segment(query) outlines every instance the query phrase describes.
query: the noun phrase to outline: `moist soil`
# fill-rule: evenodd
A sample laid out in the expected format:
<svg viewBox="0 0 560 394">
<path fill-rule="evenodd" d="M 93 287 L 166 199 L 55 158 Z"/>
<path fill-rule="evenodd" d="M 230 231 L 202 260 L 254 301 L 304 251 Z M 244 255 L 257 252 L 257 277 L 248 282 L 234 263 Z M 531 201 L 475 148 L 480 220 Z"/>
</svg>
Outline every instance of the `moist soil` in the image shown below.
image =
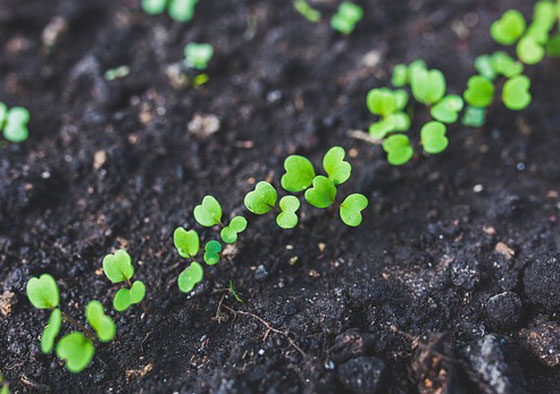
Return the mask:
<svg viewBox="0 0 560 394">
<path fill-rule="evenodd" d="M 289 2 L 237 0 L 199 2 L 193 22 L 180 25 L 166 16 L 144 15 L 137 0 L 52 0 L 36 1 L 0 0 L 0 100 L 11 106 L 22 105 L 31 110 L 30 139 L 19 145 L 0 143 L 0 289 L 3 298 L 0 319 L 0 371 L 16 393 L 119 393 L 560 393 L 560 360 L 558 230 L 560 125 L 558 60 L 550 59 L 529 69 L 534 103 L 519 114 L 496 105 L 484 128 L 449 127 L 450 148 L 441 155 L 418 154 L 402 168 L 389 166 L 380 147 L 347 136 L 350 129 L 366 130 L 373 118 L 364 104 L 368 89 L 389 85 L 391 66 L 420 57 L 446 74 L 449 92 L 462 93 L 476 56 L 497 50 L 488 33 L 491 22 L 512 6 L 531 16 L 533 1 L 438 0 L 362 1 L 365 15 L 354 33 L 346 37 L 335 33 L 327 23 L 339 2 L 327 0 L 314 3 L 323 13 L 323 21 L 314 25 L 295 12 Z M 217 230 L 198 228 L 191 211 L 207 193 L 221 201 L 226 219 L 243 212 L 243 196 L 264 178 L 278 185 L 284 157 L 295 153 L 307 155 L 318 165 L 326 149 L 339 144 L 352 153 L 353 178 L 339 189 L 339 197 L 358 191 L 370 198 L 361 227 L 351 229 L 340 222 L 335 211 L 302 207 L 300 225 L 289 232 L 276 228 L 273 216 L 257 217 L 246 213 L 250 227 L 217 266 L 205 266 L 205 278 L 189 296 L 178 291 L 175 278 L 186 265 L 173 249 L 172 232 L 179 225 L 200 230 L 202 239 L 217 237 Z M 58 279 L 63 309 L 83 321 L 87 300 L 99 299 L 118 323 L 115 342 L 97 345 L 92 364 L 81 374 L 70 374 L 55 356 L 40 353 L 39 338 L 49 314 L 33 309 L 24 294 L 28 278 L 47 272 Z M 148 285 L 146 316 L 138 306 L 119 314 L 110 308 L 116 289 L 100 271 L 102 256 L 124 246 L 134 259 L 136 275 Z M 210 42 L 215 49 L 206 86 L 181 88 L 169 78 L 169 65 L 180 65 L 186 42 Z M 103 77 L 105 70 L 128 64 L 130 75 L 110 82 Z M 424 108 L 418 108 L 414 131 L 427 116 Z M 207 122 L 202 127 L 190 122 L 202 115 Z M 231 280 L 242 304 L 228 291 Z"/>
</svg>

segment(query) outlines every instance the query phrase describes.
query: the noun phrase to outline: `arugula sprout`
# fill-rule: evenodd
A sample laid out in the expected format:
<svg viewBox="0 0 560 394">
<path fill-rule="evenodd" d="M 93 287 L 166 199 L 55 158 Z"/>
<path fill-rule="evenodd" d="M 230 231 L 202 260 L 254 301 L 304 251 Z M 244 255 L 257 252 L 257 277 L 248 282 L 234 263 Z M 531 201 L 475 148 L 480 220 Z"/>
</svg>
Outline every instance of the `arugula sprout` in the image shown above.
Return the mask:
<svg viewBox="0 0 560 394">
<path fill-rule="evenodd" d="M 363 11 L 361 7 L 351 2 L 347 1 L 343 1 L 339 6 L 337 13 L 331 18 L 331 27 L 335 30 L 343 34 L 347 35 L 353 32 L 357 23 L 362 19 L 363 15 Z"/>
<path fill-rule="evenodd" d="M 54 278 L 48 274 L 43 274 L 38 278 L 34 277 L 29 280 L 26 287 L 26 293 L 33 306 L 38 309 L 55 309 L 59 304 L 59 294 L 58 287 Z"/>
<path fill-rule="evenodd" d="M 494 97 L 494 91 L 495 89 L 493 83 L 485 77 L 476 75 L 472 77 L 468 80 L 467 89 L 464 93 L 464 99 L 470 106 L 480 108 L 488 107 L 491 104 Z"/>
<path fill-rule="evenodd" d="M 530 79 L 522 74 L 521 76 L 516 76 L 508 80 L 504 85 L 502 93 L 502 99 L 506 107 L 513 110 L 520 110 L 526 108 L 531 102 L 532 98 L 529 92 L 530 84 Z"/>
<path fill-rule="evenodd" d="M 178 254 L 184 258 L 194 258 L 198 254 L 199 250 L 199 237 L 196 231 L 192 230 L 186 231 L 183 227 L 179 227 L 175 229 L 173 236 L 174 244 Z"/>
<path fill-rule="evenodd" d="M 197 283 L 201 282 L 203 278 L 203 269 L 201 265 L 197 262 L 192 262 L 189 267 L 182 271 L 178 278 L 178 286 L 181 292 L 188 293 L 192 291 Z"/>
<path fill-rule="evenodd" d="M 368 92 L 366 102 L 368 108 L 372 114 L 382 116 L 381 120 L 371 124 L 369 130 L 370 135 L 376 139 L 382 139 L 388 134 L 395 131 L 407 131 L 410 127 L 410 117 L 403 111 L 408 102 L 408 93 L 403 90 L 392 91 L 386 88 L 373 89 Z"/>
<path fill-rule="evenodd" d="M 146 289 L 144 283 L 139 280 L 132 283 L 131 279 L 134 274 L 134 268 L 132 264 L 130 255 L 123 249 L 119 249 L 115 254 L 109 254 L 105 256 L 102 263 L 104 273 L 111 282 L 115 284 L 125 282 L 129 288 L 122 288 L 118 290 L 113 299 L 113 305 L 114 309 L 120 312 L 127 310 L 131 306 L 135 304 L 140 304 L 145 314 L 148 311 L 142 301 L 145 297 Z"/>
<path fill-rule="evenodd" d="M 486 108 L 479 108 L 468 106 L 465 111 L 462 120 L 462 124 L 469 127 L 482 127 L 485 122 L 486 112 Z"/>
<path fill-rule="evenodd" d="M 247 225 L 247 220 L 242 216 L 235 216 L 230 222 L 230 224 L 222 229 L 220 234 L 223 241 L 228 244 L 231 244 L 236 242 L 238 238 L 238 234 L 242 232 L 246 229 Z"/>
<path fill-rule="evenodd" d="M 423 126 L 421 130 L 421 139 L 422 145 L 424 149 L 427 153 L 434 154 L 439 153 L 446 149 L 448 145 L 448 140 L 445 135 L 446 133 L 446 126 L 442 123 L 434 121 L 430 121 Z"/>
<path fill-rule="evenodd" d="M 54 346 L 55 340 L 59 333 L 61 328 L 62 318 L 62 314 L 60 309 L 56 308 L 52 310 L 49 322 L 43 331 L 41 338 L 41 348 L 42 352 L 46 354 L 50 353 Z"/>
<path fill-rule="evenodd" d="M 498 51 L 490 56 L 490 62 L 491 66 L 496 73 L 505 76 L 506 78 L 510 78 L 523 72 L 524 68 L 523 63 L 516 61 L 505 52 L 503 51 Z M 483 76 L 487 76 L 481 73 Z"/>
<path fill-rule="evenodd" d="M 118 312 L 122 312 L 126 310 L 131 306 L 135 304 L 141 304 L 145 296 L 146 290 L 144 283 L 141 281 L 137 280 L 128 288 L 123 288 L 119 289 L 115 295 L 113 302 L 113 306 Z M 142 306 L 144 312 L 147 312 L 145 306 Z"/>
<path fill-rule="evenodd" d="M 414 153 L 413 149 L 410 143 L 408 136 L 401 134 L 396 134 L 389 137 L 384 141 L 382 147 L 388 154 L 387 159 L 390 164 L 395 165 L 402 165 L 406 163 L 413 157 Z"/>
<path fill-rule="evenodd" d="M 398 87 L 405 87 L 408 81 L 408 67 L 404 64 L 399 64 L 394 67 L 392 75 L 392 79 L 391 79 L 393 86 Z"/>
<path fill-rule="evenodd" d="M 193 19 L 195 7 L 199 0 L 142 0 L 142 8 L 148 15 L 155 15 L 163 13 L 167 7 L 169 15 L 173 20 L 179 22 L 187 22 Z"/>
<path fill-rule="evenodd" d="M 312 7 L 304 0 L 294 0 L 294 8 L 304 17 L 311 22 L 318 23 L 321 19 L 321 13 Z"/>
<path fill-rule="evenodd" d="M 66 360 L 66 368 L 70 371 L 76 373 L 83 371 L 88 366 L 92 359 L 95 351 L 92 340 L 80 332 L 75 331 L 63 337 L 57 344 L 56 349 L 57 356 L 62 360 Z"/>
<path fill-rule="evenodd" d="M 193 42 L 186 45 L 184 50 L 185 56 L 185 61 L 188 67 L 191 67 L 203 71 L 207 69 L 208 63 L 214 55 L 214 50 L 212 45 L 207 43 L 197 43 Z"/>
<path fill-rule="evenodd" d="M 276 218 L 276 222 L 278 226 L 284 229 L 290 229 L 296 227 L 299 220 L 296 213 L 300 206 L 300 202 L 298 198 L 294 196 L 289 195 L 281 198 L 279 205 L 281 211 Z"/>
<path fill-rule="evenodd" d="M 446 89 L 446 82 L 442 72 L 436 69 L 432 70 L 428 70 L 422 67 L 417 67 L 412 70 L 410 82 L 412 93 L 415 99 L 419 102 L 428 105 L 436 103 L 444 96 Z"/>
<path fill-rule="evenodd" d="M 526 22 L 523 16 L 519 11 L 511 9 L 505 12 L 500 19 L 494 22 L 491 26 L 490 35 L 498 43 L 504 45 L 513 45 L 524 33 L 526 26 Z"/>
<path fill-rule="evenodd" d="M 277 193 L 274 187 L 269 182 L 261 181 L 256 185 L 255 190 L 247 194 L 244 199 L 244 204 L 249 211 L 257 215 L 262 215 L 267 213 L 275 208 L 277 199 Z M 302 168 L 293 163 L 288 165 L 291 169 L 289 170 L 291 175 L 286 178 L 282 177 L 284 183 L 283 186 L 285 189 L 289 186 L 295 188 L 299 188 L 300 185 L 299 178 L 296 179 L 295 172 Z M 314 174 L 313 166 L 311 164 L 311 170 Z"/>
<path fill-rule="evenodd" d="M 432 108 L 430 112 L 433 118 L 441 122 L 446 123 L 454 123 L 458 120 L 459 114 L 463 108 L 464 104 L 463 100 L 460 96 L 454 95 L 447 95 L 434 106 Z"/>
<path fill-rule="evenodd" d="M 297 155 L 292 155 L 285 158 L 284 165 L 285 173 L 281 179 L 281 184 L 283 189 L 289 192 L 299 192 L 308 188 L 315 177 L 315 171 L 312 163 L 305 157 Z"/>
<path fill-rule="evenodd" d="M 205 227 L 212 227 L 217 224 L 221 224 L 222 214 L 222 210 L 221 206 L 217 200 L 211 195 L 206 195 L 203 199 L 201 204 L 195 207 L 193 212 L 196 221 L 201 225 Z"/>
<path fill-rule="evenodd" d="M 345 156 L 345 152 L 343 148 L 338 146 L 330 148 L 324 156 L 322 164 L 324 169 L 328 175 L 328 178 L 333 182 L 335 186 L 345 183 L 350 177 L 352 168 L 349 162 L 344 161 Z"/>
<path fill-rule="evenodd" d="M 222 246 L 218 241 L 214 240 L 210 240 L 205 246 L 205 252 L 203 258 L 206 264 L 210 265 L 214 265 L 218 263 L 220 258 L 219 254 L 222 250 Z"/>
<path fill-rule="evenodd" d="M 89 302 L 86 308 L 86 317 L 89 324 L 93 327 L 96 332 L 98 337 L 101 342 L 110 342 L 114 337 L 116 332 L 116 328 L 113 319 L 105 315 L 103 306 L 99 301 L 95 300 Z"/>
<path fill-rule="evenodd" d="M 360 225 L 362 221 L 362 216 L 361 212 L 368 206 L 368 201 L 366 197 L 359 193 L 355 193 L 346 197 L 340 206 L 339 212 L 342 220 L 346 225 L 350 226 L 355 227 Z"/>
<path fill-rule="evenodd" d="M 544 46 L 540 45 L 533 37 L 527 36 L 529 37 L 523 37 L 519 42 L 517 46 L 517 56 L 522 62 L 526 64 L 533 65 L 539 63 L 543 58 L 545 54 L 545 50 Z"/>
<path fill-rule="evenodd" d="M 304 195 L 306 201 L 311 205 L 318 208 L 326 208 L 330 206 L 335 200 L 336 194 L 337 192 L 336 187 L 333 181 L 325 176 L 319 175 L 314 178 L 312 182 L 312 187 L 307 190 Z"/>
<path fill-rule="evenodd" d="M 0 102 L 0 130 L 3 130 L 3 134 L 5 139 L 13 143 L 20 143 L 26 140 L 29 134 L 27 126 L 30 116 L 29 111 L 23 107 L 14 107 L 8 110 L 7 106 L 2 102 Z"/>
<path fill-rule="evenodd" d="M 232 279 L 229 281 L 230 285 L 230 291 L 236 300 L 238 302 L 242 304 L 243 304 L 243 300 L 239 297 L 235 290 Z"/>
</svg>

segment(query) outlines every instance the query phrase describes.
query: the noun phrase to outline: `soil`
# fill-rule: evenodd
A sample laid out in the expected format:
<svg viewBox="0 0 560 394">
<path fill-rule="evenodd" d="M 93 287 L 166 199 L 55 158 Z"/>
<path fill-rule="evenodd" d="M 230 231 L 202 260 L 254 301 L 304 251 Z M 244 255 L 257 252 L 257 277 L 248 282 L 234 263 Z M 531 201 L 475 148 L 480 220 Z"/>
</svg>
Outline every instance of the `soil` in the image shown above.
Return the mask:
<svg viewBox="0 0 560 394">
<path fill-rule="evenodd" d="M 518 114 L 497 105 L 485 127 L 475 130 L 456 125 L 449 129 L 450 147 L 443 155 L 417 155 L 411 163 L 399 168 L 388 166 L 382 149 L 347 136 L 350 129 L 366 130 L 373 119 L 364 103 L 368 89 L 388 85 L 392 65 L 421 57 L 447 75 L 449 92 L 462 93 L 476 55 L 497 50 L 487 34 L 491 22 L 512 6 L 530 16 L 533 2 L 469 0 L 361 1 L 366 15 L 348 38 L 333 32 L 327 21 L 339 2 L 328 0 L 316 2 L 325 20 L 315 25 L 297 14 L 288 2 L 239 0 L 199 2 L 192 24 L 173 23 L 166 15 L 152 17 L 141 12 L 138 0 L 0 0 L 0 102 L 25 106 L 31 111 L 30 139 L 21 145 L 0 144 L 0 369 L 13 392 L 156 393 L 556 393 L 560 393 L 560 273 L 558 243 L 560 121 L 558 60 L 547 60 L 527 71 L 532 80 L 533 105 Z M 191 210 L 207 193 L 219 198 L 227 217 L 243 211 L 242 199 L 256 181 L 267 178 L 278 184 L 284 157 L 294 153 L 306 154 L 318 165 L 324 152 L 335 144 L 352 150 L 353 177 L 338 193 L 362 192 L 371 200 L 362 225 L 356 229 L 344 226 L 333 212 L 304 207 L 298 229 L 279 231 L 272 217 L 249 217 L 249 226 L 227 260 L 205 270 L 205 279 L 190 296 L 179 292 L 175 280 L 184 266 L 172 246 L 172 232 L 177 225 L 198 229 L 206 240 L 216 231 L 197 228 Z M 58 279 L 62 308 L 83 321 L 86 301 L 98 298 L 115 319 L 119 330 L 115 342 L 97 345 L 94 360 L 82 374 L 69 374 L 55 356 L 40 353 L 39 338 L 49 314 L 31 308 L 24 291 L 27 280 L 46 271 Z M 134 258 L 136 277 L 147 283 L 147 316 L 137 306 L 122 314 L 109 308 L 116 289 L 100 272 L 102 256 L 124 246 Z M 216 54 L 209 67 L 210 82 L 200 89 L 174 87 L 167 74 L 168 66 L 182 60 L 184 44 L 193 41 L 213 43 Z M 220 120 L 219 130 L 211 135 L 189 132 L 188 124 L 195 116 L 211 114 Z M 47 49 L 41 35 L 55 27 L 58 16 L 68 26 Z M 106 82 L 104 71 L 125 64 L 131 71 L 124 79 Z M 238 303 L 228 290 L 231 280 L 244 303 Z M 418 108 L 418 119 L 426 118 L 425 109 Z"/>
</svg>

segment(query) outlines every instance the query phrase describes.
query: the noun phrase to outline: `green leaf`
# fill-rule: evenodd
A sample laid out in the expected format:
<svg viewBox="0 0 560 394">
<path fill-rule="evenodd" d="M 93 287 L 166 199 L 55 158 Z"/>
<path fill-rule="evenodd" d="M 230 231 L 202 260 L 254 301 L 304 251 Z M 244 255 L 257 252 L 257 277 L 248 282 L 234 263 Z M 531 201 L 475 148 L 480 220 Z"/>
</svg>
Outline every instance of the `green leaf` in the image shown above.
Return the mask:
<svg viewBox="0 0 560 394">
<path fill-rule="evenodd" d="M 329 179 L 321 175 L 319 175 L 313 179 L 313 186 L 305 192 L 304 196 L 307 202 L 313 206 L 319 208 L 326 208 L 331 205 L 334 201 L 336 196 L 337 191 L 335 186 L 333 182 Z"/>
<path fill-rule="evenodd" d="M 462 124 L 469 127 L 479 127 L 484 126 L 486 113 L 486 109 L 482 108 L 477 108 L 468 106 L 465 111 L 464 115 L 462 119 Z"/>
<path fill-rule="evenodd" d="M 440 70 L 431 70 L 429 71 L 423 68 L 418 67 L 413 71 L 411 81 L 411 88 L 414 98 L 421 103 L 428 104 L 432 104 L 437 102 L 444 96 L 446 89 L 446 83 L 445 78 Z"/>
<path fill-rule="evenodd" d="M 383 139 L 389 133 L 395 130 L 396 126 L 397 118 L 392 116 L 390 116 L 385 118 L 380 121 L 372 123 L 369 128 L 369 134 L 375 139 Z"/>
<path fill-rule="evenodd" d="M 185 59 L 187 66 L 201 70 L 205 70 L 214 53 L 212 45 L 205 43 L 190 43 L 185 46 Z"/>
<path fill-rule="evenodd" d="M 199 0 L 171 0 L 169 6 L 168 13 L 172 19 L 178 22 L 186 22 L 191 21 L 194 15 L 195 7 Z"/>
<path fill-rule="evenodd" d="M 254 191 L 250 192 L 245 196 L 244 200 L 244 204 L 249 211 L 253 213 L 258 215 L 262 215 L 267 213 L 275 207 L 277 199 L 277 193 L 274 187 L 269 183 L 264 181 L 260 181 L 255 187 Z"/>
<path fill-rule="evenodd" d="M 371 89 L 368 93 L 366 98 L 366 102 L 367 106 L 371 113 L 377 115 L 385 117 L 393 113 L 397 110 L 397 98 L 395 94 L 389 89 L 385 88 L 380 88 L 378 89 Z"/>
<path fill-rule="evenodd" d="M 240 216 L 236 216 L 230 222 L 229 226 L 224 227 L 221 231 L 221 237 L 224 242 L 228 244 L 231 244 L 237 241 L 238 237 L 238 234 L 242 232 L 246 229 L 247 225 L 247 221 L 244 217 Z"/>
<path fill-rule="evenodd" d="M 354 29 L 356 24 L 363 16 L 363 11 L 361 7 L 353 3 L 347 1 L 343 1 L 340 5 L 337 12 L 331 19 L 331 26 L 334 30 L 338 31 L 343 34 L 350 34 Z"/>
<path fill-rule="evenodd" d="M 83 371 L 88 366 L 92 359 L 94 354 L 94 345 L 90 339 L 80 332 L 72 332 L 61 339 L 58 343 L 56 349 L 57 356 L 62 360 L 66 361 L 66 368 L 71 372 L 77 373 Z"/>
<path fill-rule="evenodd" d="M 533 65 L 539 63 L 543 58 L 545 54 L 545 48 L 534 40 L 532 37 L 523 37 L 519 42 L 517 46 L 517 54 L 519 58 L 522 62 L 526 64 Z"/>
<path fill-rule="evenodd" d="M 10 394 L 9 387 L 9 386 L 10 385 L 6 384 L 1 388 L 0 389 L 0 394 Z"/>
<path fill-rule="evenodd" d="M 207 227 L 211 227 L 221 222 L 222 214 L 222 209 L 218 201 L 211 195 L 206 195 L 203 199 L 201 204 L 195 207 L 194 212 L 194 216 L 196 221 L 201 225 Z"/>
<path fill-rule="evenodd" d="M 28 134 L 27 124 L 29 120 L 30 116 L 29 112 L 26 108 L 20 107 L 14 107 L 7 112 L 6 120 L 3 133 L 5 138 L 9 141 L 13 143 L 19 143 L 24 141 L 28 138 Z"/>
<path fill-rule="evenodd" d="M 368 206 L 368 199 L 363 195 L 358 193 L 354 193 L 346 197 L 340 206 L 339 214 L 342 220 L 346 225 L 350 226 L 355 227 L 360 225 L 362 221 L 362 216 L 361 212 Z"/>
<path fill-rule="evenodd" d="M 115 323 L 111 317 L 105 315 L 103 306 L 100 302 L 96 300 L 91 300 L 88 304 L 86 308 L 86 317 L 89 324 L 93 327 L 96 332 L 98 337 L 101 342 L 110 342 L 114 338 L 116 331 Z"/>
<path fill-rule="evenodd" d="M 481 56 L 476 57 L 474 67 L 481 75 L 490 80 L 494 80 L 497 76 L 497 73 L 492 64 L 492 56 L 488 55 L 481 55 Z"/>
<path fill-rule="evenodd" d="M 187 293 L 193 290 L 196 284 L 202 281 L 203 277 L 203 270 L 201 265 L 196 262 L 192 262 L 189 267 L 182 271 L 178 279 L 178 285 L 181 292 Z"/>
<path fill-rule="evenodd" d="M 502 99 L 506 107 L 513 110 L 521 110 L 527 107 L 531 102 L 532 98 L 529 89 L 531 84 L 529 78 L 523 75 L 510 78 L 504 85 L 502 93 Z"/>
<path fill-rule="evenodd" d="M 408 65 L 407 72 L 407 77 L 408 83 L 410 83 L 415 72 L 420 69 L 427 70 L 427 66 L 424 60 L 420 59 L 416 59 Z"/>
<path fill-rule="evenodd" d="M 493 99 L 494 95 L 494 87 L 493 83 L 484 77 L 476 75 L 478 76 L 472 76 L 468 81 L 468 87 L 464 94 L 464 98 L 467 103 L 471 106 L 481 108 L 486 107 L 490 105 Z"/>
<path fill-rule="evenodd" d="M 292 155 L 285 158 L 284 165 L 285 173 L 281 179 L 281 184 L 283 189 L 289 192 L 299 192 L 308 188 L 311 184 L 315 176 L 313 165 L 307 158 L 297 155 Z"/>
<path fill-rule="evenodd" d="M 206 244 L 205 248 L 205 252 L 203 257 L 206 264 L 210 265 L 214 265 L 218 263 L 220 258 L 220 257 L 219 253 L 223 250 L 221 244 L 217 241 L 215 240 L 211 240 Z"/>
<path fill-rule="evenodd" d="M 196 231 L 192 230 L 187 231 L 181 227 L 177 227 L 175 230 L 173 235 L 174 245 L 179 255 L 184 258 L 194 258 L 198 254 L 199 250 L 199 237 Z"/>
<path fill-rule="evenodd" d="M 456 95 L 448 95 L 435 105 L 431 110 L 431 115 L 437 120 L 446 123 L 455 123 L 459 116 L 460 111 L 463 109 L 464 103 L 461 97 Z"/>
<path fill-rule="evenodd" d="M 393 165 L 402 165 L 409 161 L 413 156 L 414 152 L 410 144 L 409 138 L 405 135 L 401 134 L 397 134 L 391 136 L 385 140 L 383 144 L 383 148 L 388 154 L 388 162 Z"/>
<path fill-rule="evenodd" d="M 492 24 L 490 32 L 493 39 L 500 44 L 505 45 L 512 45 L 521 37 L 526 27 L 526 23 L 522 14 L 516 10 L 508 10 L 503 14 L 501 18 Z"/>
<path fill-rule="evenodd" d="M 2 102 L 0 102 L 0 130 L 2 129 L 7 118 L 8 109 L 6 105 Z"/>
<path fill-rule="evenodd" d="M 409 97 L 407 91 L 402 89 L 399 89 L 392 92 L 396 100 L 396 109 L 399 111 L 403 111 L 406 106 L 408 102 Z M 397 112 L 395 111 L 394 110 L 393 114 Z"/>
<path fill-rule="evenodd" d="M 120 312 L 127 310 L 131 305 L 138 304 L 142 302 L 145 296 L 146 290 L 145 286 L 143 282 L 137 279 L 132 285 L 130 289 L 126 288 L 120 289 L 115 295 L 113 301 L 113 305 L 114 309 Z"/>
<path fill-rule="evenodd" d="M 560 34 L 558 34 L 550 38 L 550 39 L 546 44 L 546 55 L 552 57 L 560 57 Z"/>
<path fill-rule="evenodd" d="M 439 122 L 432 121 L 427 123 L 422 127 L 421 132 L 421 141 L 424 149 L 427 153 L 434 154 L 439 153 L 446 149 L 448 145 L 448 140 L 445 135 L 446 133 L 446 126 Z"/>
<path fill-rule="evenodd" d="M 26 288 L 26 293 L 29 300 L 36 309 L 51 309 L 56 308 L 59 304 L 59 294 L 58 287 L 54 278 L 48 274 L 43 274 L 38 278 L 33 276 L 28 282 Z"/>
<path fill-rule="evenodd" d="M 49 321 L 42 334 L 41 341 L 41 348 L 42 352 L 46 354 L 50 353 L 54 346 L 54 342 L 56 338 L 60 331 L 62 319 L 62 315 L 60 309 L 57 308 L 52 311 Z"/>
<path fill-rule="evenodd" d="M 144 11 L 145 12 L 150 15 L 156 15 L 162 13 L 165 9 L 167 4 L 167 0 L 142 0 L 141 4 Z"/>
<path fill-rule="evenodd" d="M 393 86 L 398 87 L 404 87 L 407 83 L 407 66 L 403 64 L 399 64 L 394 67 L 392 77 L 392 82 Z"/>
<path fill-rule="evenodd" d="M 124 282 L 129 280 L 134 274 L 134 268 L 131 262 L 131 258 L 129 254 L 124 249 L 120 249 L 114 254 L 109 254 L 104 257 L 103 262 L 103 269 L 107 277 L 111 282 L 116 283 Z"/>
<path fill-rule="evenodd" d="M 388 117 L 387 119 L 391 119 L 392 122 L 394 122 L 394 127 L 392 131 L 408 131 L 410 127 L 411 122 L 410 117 L 406 114 L 402 112 L 396 112 Z"/>
<path fill-rule="evenodd" d="M 302 0 L 294 0 L 294 8 L 309 21 L 315 23 L 319 22 L 321 19 L 321 13 L 310 6 L 306 1 Z"/>
<path fill-rule="evenodd" d="M 281 198 L 279 205 L 281 212 L 277 217 L 276 220 L 278 226 L 284 229 L 290 229 L 296 227 L 299 219 L 296 213 L 300 206 L 300 202 L 297 197 L 288 195 Z"/>
<path fill-rule="evenodd" d="M 347 181 L 350 177 L 352 168 L 350 163 L 344 160 L 345 154 L 345 150 L 339 146 L 331 147 L 324 156 L 323 161 L 323 167 L 327 173 L 330 180 L 332 180 L 335 185 L 340 185 Z"/>
<path fill-rule="evenodd" d="M 506 53 L 507 52 L 499 51 L 490 56 L 490 61 L 492 66 L 496 73 L 503 75 L 508 78 L 522 73 L 524 68 L 523 64 L 520 62 L 515 60 Z"/>
</svg>

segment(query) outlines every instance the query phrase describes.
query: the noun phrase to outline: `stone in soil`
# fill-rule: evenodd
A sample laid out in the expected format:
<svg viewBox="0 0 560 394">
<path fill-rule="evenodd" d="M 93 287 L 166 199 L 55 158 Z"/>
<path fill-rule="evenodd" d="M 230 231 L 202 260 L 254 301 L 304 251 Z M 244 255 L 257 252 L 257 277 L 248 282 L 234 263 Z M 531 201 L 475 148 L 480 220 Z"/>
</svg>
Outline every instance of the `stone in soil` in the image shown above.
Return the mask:
<svg viewBox="0 0 560 394">
<path fill-rule="evenodd" d="M 522 305 L 521 301 L 518 295 L 513 292 L 506 291 L 495 295 L 489 298 L 485 307 L 487 321 L 493 328 L 500 329 L 510 329 L 515 327 L 519 319 Z"/>
<path fill-rule="evenodd" d="M 550 255 L 542 256 L 531 262 L 525 272 L 523 280 L 525 289 L 525 293 L 531 302 L 544 307 L 550 309 L 560 306 L 560 253 L 555 253 Z"/>
</svg>

